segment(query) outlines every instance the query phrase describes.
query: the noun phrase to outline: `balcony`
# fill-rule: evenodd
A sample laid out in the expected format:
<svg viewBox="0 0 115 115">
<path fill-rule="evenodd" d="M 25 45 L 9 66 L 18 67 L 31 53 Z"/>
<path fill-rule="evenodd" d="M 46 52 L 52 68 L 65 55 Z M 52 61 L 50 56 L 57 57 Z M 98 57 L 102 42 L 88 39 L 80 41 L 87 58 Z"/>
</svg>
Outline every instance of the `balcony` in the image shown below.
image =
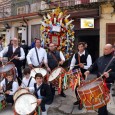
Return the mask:
<svg viewBox="0 0 115 115">
<path fill-rule="evenodd" d="M 108 2 L 114 2 L 115 0 L 53 0 L 53 2 L 47 2 L 48 6 L 49 4 L 49 9 L 41 10 L 41 13 L 47 12 L 51 10 L 51 9 L 55 9 L 55 8 L 59 7 L 64 10 L 68 10 L 72 11 L 74 9 L 75 10 L 88 9 L 92 9 L 99 8 L 100 5 Z"/>
<path fill-rule="evenodd" d="M 109 1 L 110 2 L 114 2 L 115 0 L 51 0 L 54 2 L 46 2 L 49 0 L 14 0 L 16 1 L 12 0 L 2 0 L 6 2 L 2 2 L 2 4 L 0 4 L 0 18 L 6 19 L 4 18 L 15 16 L 15 17 L 26 16 L 30 16 L 31 14 L 34 15 L 40 15 L 45 13 L 51 11 L 51 10 L 56 8 L 59 7 L 63 10 L 73 11 L 73 10 L 90 9 L 96 9 L 96 8 L 98 9 L 100 5 L 105 3 Z"/>
</svg>

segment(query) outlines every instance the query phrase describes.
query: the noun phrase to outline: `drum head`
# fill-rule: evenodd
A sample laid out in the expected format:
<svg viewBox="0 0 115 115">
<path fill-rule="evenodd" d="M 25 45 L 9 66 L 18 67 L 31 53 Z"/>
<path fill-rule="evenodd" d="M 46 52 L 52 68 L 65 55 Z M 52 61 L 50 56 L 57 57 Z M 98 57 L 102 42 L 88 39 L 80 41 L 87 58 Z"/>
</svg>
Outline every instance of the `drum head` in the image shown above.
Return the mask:
<svg viewBox="0 0 115 115">
<path fill-rule="evenodd" d="M 88 82 L 90 83 L 86 82 L 87 83 L 82 86 L 78 87 L 79 92 L 80 91 L 83 91 L 91 89 L 99 85 L 101 84 L 99 83 L 103 82 L 98 80 L 94 82 Z"/>
<path fill-rule="evenodd" d="M 17 90 L 14 95 L 13 98 L 14 101 L 22 94 L 28 93 L 29 91 L 23 88 L 22 88 L 18 90 Z"/>
<path fill-rule="evenodd" d="M 16 66 L 12 63 L 8 63 L 7 65 L 3 66 L 0 67 L 0 73 L 4 73 L 10 70 Z"/>
<path fill-rule="evenodd" d="M 35 77 L 36 72 L 37 73 L 41 73 L 43 76 L 44 78 L 46 76 L 47 72 L 45 69 L 41 68 L 35 68 L 31 70 L 30 76 Z"/>
<path fill-rule="evenodd" d="M 56 78 L 58 77 L 62 70 L 62 67 L 59 67 L 54 70 L 52 72 L 49 77 L 48 81 L 52 81 Z"/>
<path fill-rule="evenodd" d="M 32 114 L 35 110 L 37 106 L 37 98 L 33 95 L 29 93 L 25 94 L 23 94 L 18 97 L 15 102 L 14 107 L 15 110 L 17 114 L 23 115 L 27 115 Z"/>
</svg>

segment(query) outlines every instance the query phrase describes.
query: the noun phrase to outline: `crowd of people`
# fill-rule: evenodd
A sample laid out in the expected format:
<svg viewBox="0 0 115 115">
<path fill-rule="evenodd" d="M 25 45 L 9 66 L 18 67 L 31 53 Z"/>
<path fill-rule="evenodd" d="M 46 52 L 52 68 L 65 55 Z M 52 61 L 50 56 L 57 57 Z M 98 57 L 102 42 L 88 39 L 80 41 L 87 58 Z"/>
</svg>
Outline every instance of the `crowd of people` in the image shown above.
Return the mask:
<svg viewBox="0 0 115 115">
<path fill-rule="evenodd" d="M 3 57 L 7 55 L 9 61 L 13 62 L 17 70 L 17 81 L 14 81 L 13 76 L 10 72 L 7 73 L 7 77 L 2 80 L 0 86 L 0 90 L 3 90 L 5 94 L 7 103 L 14 103 L 13 96 L 16 91 L 21 88 L 24 88 L 31 92 L 35 95 L 38 100 L 38 105 L 40 105 L 42 111 L 42 115 L 47 115 L 47 109 L 46 105 L 48 105 L 52 103 L 54 98 L 55 92 L 55 86 L 52 85 L 52 83 L 48 84 L 49 83 L 44 83 L 43 76 L 41 73 L 36 73 L 35 78 L 35 79 L 30 76 L 31 69 L 36 68 L 42 68 L 42 67 L 46 69 L 48 74 L 50 74 L 56 67 L 63 66 L 64 63 L 66 59 L 65 58 L 62 52 L 57 50 L 55 44 L 51 43 L 50 43 L 47 51 L 42 47 L 41 46 L 41 40 L 36 38 L 34 42 L 32 45 L 31 49 L 26 45 L 24 39 L 20 45 L 17 38 L 13 38 L 8 46 L 4 48 L 2 46 L 2 41 L 1 43 L 2 38 L 0 38 L 0 60 L 2 65 Z M 94 71 L 97 73 L 97 77 L 98 77 L 103 74 L 103 75 L 106 79 L 105 80 L 109 89 L 110 89 L 110 83 L 113 83 L 115 79 L 115 67 L 114 50 L 113 46 L 110 44 L 106 44 L 104 48 L 103 53 L 104 55 L 100 57 L 92 64 L 92 59 L 86 48 L 86 44 L 83 42 L 79 42 L 78 45 L 77 49 L 78 51 L 73 55 L 69 66 L 70 66 L 69 70 L 79 69 L 81 71 L 83 80 L 85 80 L 88 75 Z M 83 104 L 82 104 L 79 96 L 77 91 L 78 87 L 77 85 L 75 89 L 76 98 L 77 98 L 75 103 L 74 101 L 74 105 L 78 105 L 79 110 L 83 109 Z M 98 109 L 98 115 L 108 115 L 107 109 L 106 105 Z M 60 95 L 60 96 L 65 97 L 67 97 L 66 96 L 62 87 L 62 89 Z M 111 70 L 112 71 L 108 72 L 107 72 L 110 68 Z M 28 65 L 26 67 L 26 60 Z"/>
</svg>

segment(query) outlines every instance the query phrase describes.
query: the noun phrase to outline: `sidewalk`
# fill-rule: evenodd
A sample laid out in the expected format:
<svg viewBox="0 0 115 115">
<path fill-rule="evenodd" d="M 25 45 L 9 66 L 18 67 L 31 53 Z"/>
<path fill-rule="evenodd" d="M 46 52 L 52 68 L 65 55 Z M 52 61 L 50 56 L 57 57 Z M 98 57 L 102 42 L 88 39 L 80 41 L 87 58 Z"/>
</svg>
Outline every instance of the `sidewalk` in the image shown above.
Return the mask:
<svg viewBox="0 0 115 115">
<path fill-rule="evenodd" d="M 72 89 L 67 89 L 69 90 L 64 91 L 67 96 L 66 97 L 66 98 L 61 97 L 58 95 L 55 96 L 54 101 L 50 106 L 49 110 L 48 111 L 48 115 L 96 115 L 98 114 L 94 111 L 89 111 L 89 112 L 84 109 L 80 110 L 78 110 L 78 106 L 74 106 L 73 103 L 74 102 L 76 101 L 74 90 L 73 92 Z M 114 96 L 108 104 L 108 109 L 109 115 L 115 115 L 115 98 Z M 12 108 L 9 104 L 7 107 L 8 108 L 3 109 L 5 110 L 0 111 L 0 115 L 14 115 L 13 112 Z M 90 79 L 90 80 L 94 78 L 95 77 L 91 75 L 88 79 Z M 114 91 L 111 91 L 111 95 L 113 92 Z"/>
</svg>

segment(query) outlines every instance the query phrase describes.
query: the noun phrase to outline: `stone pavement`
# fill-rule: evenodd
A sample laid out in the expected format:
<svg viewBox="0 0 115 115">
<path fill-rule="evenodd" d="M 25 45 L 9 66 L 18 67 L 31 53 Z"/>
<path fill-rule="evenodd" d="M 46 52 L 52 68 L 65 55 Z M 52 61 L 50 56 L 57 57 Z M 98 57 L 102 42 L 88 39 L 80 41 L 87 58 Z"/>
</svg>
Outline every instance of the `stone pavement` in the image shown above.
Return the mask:
<svg viewBox="0 0 115 115">
<path fill-rule="evenodd" d="M 78 110 L 78 106 L 74 106 L 73 103 L 74 102 L 76 101 L 74 90 L 73 92 L 71 89 L 67 89 L 69 90 L 64 91 L 67 96 L 66 98 L 61 97 L 58 95 L 56 95 L 54 101 L 50 106 L 49 110 L 48 111 L 48 115 L 96 115 L 98 114 L 94 111 L 86 111 L 85 109 L 81 110 Z M 108 102 L 108 107 L 109 115 L 115 115 L 115 96 L 114 99 L 113 97 L 109 103 Z M 14 115 L 13 112 L 11 105 L 8 105 L 7 108 L 3 109 L 5 110 L 0 111 L 0 115 Z M 95 77 L 90 76 L 92 77 L 87 79 L 92 79 Z M 113 93 L 113 91 L 110 92 Z"/>
</svg>

